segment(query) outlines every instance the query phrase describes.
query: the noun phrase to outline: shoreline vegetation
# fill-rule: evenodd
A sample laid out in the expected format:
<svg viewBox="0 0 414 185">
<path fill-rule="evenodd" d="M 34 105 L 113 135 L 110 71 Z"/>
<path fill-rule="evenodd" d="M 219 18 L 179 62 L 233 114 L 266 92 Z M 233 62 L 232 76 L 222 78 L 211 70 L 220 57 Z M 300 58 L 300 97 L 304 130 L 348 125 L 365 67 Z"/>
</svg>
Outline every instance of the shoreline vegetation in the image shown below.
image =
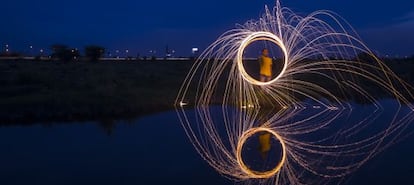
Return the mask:
<svg viewBox="0 0 414 185">
<path fill-rule="evenodd" d="M 183 81 L 194 62 L 194 59 L 180 60 L 148 60 L 144 61 L 126 60 L 110 60 L 91 62 L 80 61 L 74 62 L 50 61 L 30 59 L 8 60 L 2 59 L 0 63 L 0 125 L 29 124 L 44 122 L 104 120 L 129 119 L 152 113 L 174 109 L 174 102 Z M 414 58 L 408 59 L 392 59 L 384 60 L 391 69 L 404 80 L 414 85 Z"/>
</svg>

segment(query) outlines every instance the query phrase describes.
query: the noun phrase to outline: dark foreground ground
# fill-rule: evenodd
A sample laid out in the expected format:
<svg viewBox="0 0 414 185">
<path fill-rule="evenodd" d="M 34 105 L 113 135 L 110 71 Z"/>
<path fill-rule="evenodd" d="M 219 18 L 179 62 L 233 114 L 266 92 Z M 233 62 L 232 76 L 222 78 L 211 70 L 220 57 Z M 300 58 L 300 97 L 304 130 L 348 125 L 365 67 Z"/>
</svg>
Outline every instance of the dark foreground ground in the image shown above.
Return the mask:
<svg viewBox="0 0 414 185">
<path fill-rule="evenodd" d="M 0 125 L 5 125 L 17 123 L 26 123 L 54 121 L 110 120 L 131 118 L 145 114 L 166 110 L 174 108 L 174 102 L 179 89 L 186 75 L 193 64 L 193 60 L 183 61 L 116 61 L 82 62 L 34 61 L 0 61 Z M 414 85 L 414 61 L 410 59 L 404 60 L 389 60 L 385 61 L 399 76 Z"/>
</svg>

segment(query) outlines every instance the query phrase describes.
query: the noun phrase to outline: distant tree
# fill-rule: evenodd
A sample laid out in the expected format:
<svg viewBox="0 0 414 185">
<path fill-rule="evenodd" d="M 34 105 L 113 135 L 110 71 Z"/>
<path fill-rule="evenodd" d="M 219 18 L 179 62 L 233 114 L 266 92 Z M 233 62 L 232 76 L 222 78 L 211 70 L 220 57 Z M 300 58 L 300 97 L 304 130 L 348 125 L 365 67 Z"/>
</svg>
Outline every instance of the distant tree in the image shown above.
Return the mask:
<svg viewBox="0 0 414 185">
<path fill-rule="evenodd" d="M 376 63 L 376 59 L 373 57 L 377 57 L 375 55 L 364 52 L 359 52 L 361 53 L 358 53 L 355 60 L 367 63 Z"/>
<path fill-rule="evenodd" d="M 60 44 L 56 44 L 51 47 L 53 52 L 51 56 L 53 60 L 54 59 L 57 59 L 66 62 L 78 59 L 80 55 L 78 50 L 76 49 L 72 49 L 68 48 L 68 46 Z"/>
<path fill-rule="evenodd" d="M 101 47 L 102 46 L 90 45 L 85 47 L 85 57 L 90 61 L 97 61 L 102 57 L 105 52 L 105 48 Z"/>
</svg>

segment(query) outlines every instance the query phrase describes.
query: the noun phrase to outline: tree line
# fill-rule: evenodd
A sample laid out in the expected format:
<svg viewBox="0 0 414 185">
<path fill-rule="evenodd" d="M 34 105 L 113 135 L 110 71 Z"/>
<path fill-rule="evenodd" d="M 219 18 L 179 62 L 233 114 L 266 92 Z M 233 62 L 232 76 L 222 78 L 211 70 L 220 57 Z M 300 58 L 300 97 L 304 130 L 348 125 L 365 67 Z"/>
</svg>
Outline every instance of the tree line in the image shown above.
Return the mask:
<svg viewBox="0 0 414 185">
<path fill-rule="evenodd" d="M 78 49 L 69 48 L 68 46 L 59 44 L 54 44 L 51 48 L 53 52 L 51 55 L 52 60 L 53 59 L 60 60 L 66 62 L 75 60 L 79 60 L 80 57 L 82 57 Z M 89 45 L 84 48 L 84 56 L 86 60 L 91 61 L 97 61 L 102 57 L 105 52 L 105 48 L 100 46 L 94 45 Z"/>
<path fill-rule="evenodd" d="M 91 45 L 85 46 L 83 56 L 81 53 L 77 48 L 70 48 L 69 46 L 62 44 L 55 44 L 50 47 L 52 52 L 50 56 L 51 60 L 57 60 L 66 62 L 79 60 L 82 58 L 87 61 L 97 61 L 103 56 L 105 52 L 105 48 L 97 45 Z M 24 56 L 23 54 L 17 52 L 13 52 L 8 51 L 0 53 L 0 57 L 15 57 L 20 58 Z M 35 55 L 35 60 L 39 60 L 44 55 L 41 53 L 36 56 Z"/>
</svg>

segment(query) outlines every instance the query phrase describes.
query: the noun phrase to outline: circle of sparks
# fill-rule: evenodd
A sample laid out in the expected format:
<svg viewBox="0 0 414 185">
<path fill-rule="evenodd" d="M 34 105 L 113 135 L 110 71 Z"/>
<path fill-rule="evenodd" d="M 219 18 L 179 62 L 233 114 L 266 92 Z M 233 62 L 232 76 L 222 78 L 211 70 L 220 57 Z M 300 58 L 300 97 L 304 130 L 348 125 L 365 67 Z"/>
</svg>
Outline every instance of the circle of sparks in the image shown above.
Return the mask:
<svg viewBox="0 0 414 185">
<path fill-rule="evenodd" d="M 288 54 L 286 48 L 283 43 L 281 39 L 277 36 L 269 32 L 253 32 L 244 39 L 241 43 L 239 48 L 237 52 L 237 57 L 236 61 L 238 65 L 238 68 L 241 74 L 245 80 L 253 84 L 258 85 L 267 85 L 273 83 L 279 79 L 283 74 L 286 70 L 288 62 Z M 251 43 L 259 40 L 263 40 L 272 42 L 279 46 L 281 49 L 283 53 L 284 57 L 284 63 L 282 71 L 274 78 L 271 80 L 266 82 L 262 82 L 257 80 L 249 75 L 246 71 L 243 65 L 243 54 L 246 47 Z"/>
<path fill-rule="evenodd" d="M 286 159 L 286 148 L 282 137 L 279 135 L 273 130 L 263 127 L 258 127 L 256 128 L 250 128 L 252 129 L 246 131 L 240 138 L 237 147 L 237 157 L 236 157 L 239 164 L 244 173 L 248 174 L 251 178 L 263 179 L 264 178 L 269 178 L 273 176 L 278 172 L 279 172 L 283 165 Z M 244 161 L 242 155 L 242 150 L 245 143 L 247 139 L 251 137 L 258 132 L 267 132 L 277 138 L 281 145 L 281 148 L 282 156 L 279 163 L 272 169 L 264 172 L 258 171 L 253 170 L 248 167 L 247 166 Z"/>
<path fill-rule="evenodd" d="M 224 33 L 203 52 L 195 62 L 184 81 L 176 99 L 177 112 L 185 132 L 196 150 L 209 165 L 225 177 L 238 182 L 242 182 L 249 185 L 258 182 L 262 184 L 327 184 L 331 180 L 337 183 L 371 159 L 408 135 L 407 131 L 414 119 L 414 87 L 401 79 L 363 43 L 350 25 L 333 12 L 327 11 L 318 11 L 305 16 L 299 16 L 286 7 L 281 7 L 278 0 L 276 6 L 270 10 L 266 7 L 264 15 L 257 20 L 252 20 Z M 277 44 L 284 53 L 284 65 L 281 73 L 270 82 L 259 82 L 247 74 L 242 63 L 244 49 L 252 42 L 257 40 L 266 40 Z M 252 171 L 243 163 L 241 149 L 248 136 L 258 130 L 265 130 L 273 134 L 283 144 L 283 159 L 276 168 L 262 174 Z M 273 112 L 267 115 L 262 114 L 268 106 Z M 356 108 L 358 104 L 369 105 Z M 387 98 L 395 100 L 390 103 Z"/>
</svg>

